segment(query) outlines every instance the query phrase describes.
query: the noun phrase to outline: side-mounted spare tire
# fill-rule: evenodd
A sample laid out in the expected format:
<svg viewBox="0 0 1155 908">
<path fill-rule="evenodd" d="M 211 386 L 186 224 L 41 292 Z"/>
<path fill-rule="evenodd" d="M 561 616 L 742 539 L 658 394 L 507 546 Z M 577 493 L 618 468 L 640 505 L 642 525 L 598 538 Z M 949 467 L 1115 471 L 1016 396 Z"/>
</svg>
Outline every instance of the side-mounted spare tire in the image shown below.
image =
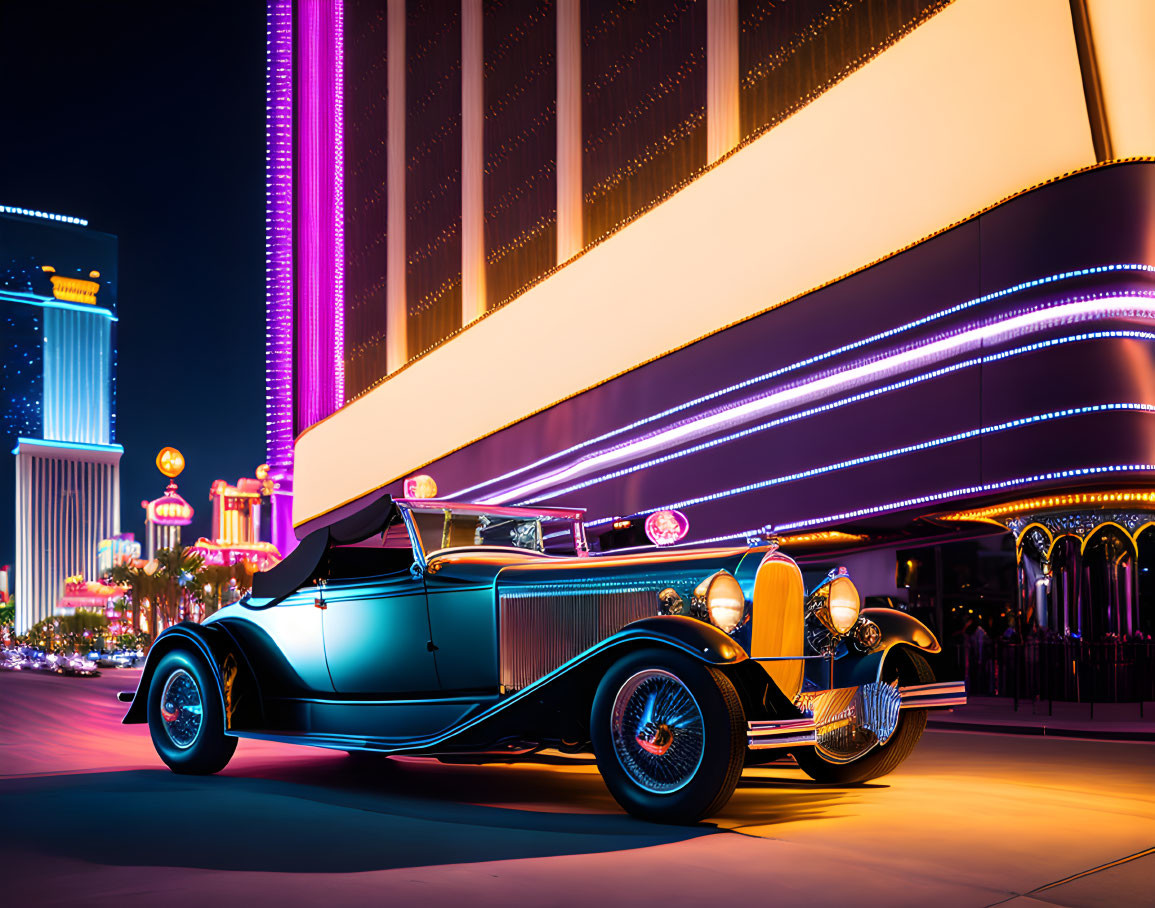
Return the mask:
<svg viewBox="0 0 1155 908">
<path fill-rule="evenodd" d="M 160 659 L 147 691 L 147 716 L 151 737 L 157 753 L 173 772 L 187 774 L 213 774 L 224 768 L 232 757 L 237 745 L 237 739 L 224 733 L 225 724 L 224 711 L 218 687 L 204 658 L 194 650 L 181 647 L 169 651 Z"/>
<path fill-rule="evenodd" d="M 675 650 L 645 649 L 626 656 L 611 666 L 598 686 L 591 712 L 591 738 L 599 768 L 611 794 L 629 814 L 662 823 L 692 823 L 718 812 L 731 797 L 743 769 L 746 740 L 745 714 L 733 684 L 723 672 Z"/>
</svg>

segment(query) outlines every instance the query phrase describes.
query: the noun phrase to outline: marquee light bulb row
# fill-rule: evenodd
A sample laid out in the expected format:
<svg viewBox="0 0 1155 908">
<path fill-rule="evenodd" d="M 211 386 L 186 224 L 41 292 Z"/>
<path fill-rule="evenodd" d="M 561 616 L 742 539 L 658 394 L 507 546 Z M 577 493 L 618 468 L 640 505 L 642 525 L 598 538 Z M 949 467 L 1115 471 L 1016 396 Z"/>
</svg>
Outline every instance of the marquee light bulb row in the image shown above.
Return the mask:
<svg viewBox="0 0 1155 908">
<path fill-rule="evenodd" d="M 1046 510 L 1122 504 L 1155 504 L 1155 491 L 1128 490 L 1091 493 L 1074 493 L 1023 499 L 983 508 L 940 515 L 938 519 L 958 522 L 991 520 L 1002 516 Z"/>
</svg>

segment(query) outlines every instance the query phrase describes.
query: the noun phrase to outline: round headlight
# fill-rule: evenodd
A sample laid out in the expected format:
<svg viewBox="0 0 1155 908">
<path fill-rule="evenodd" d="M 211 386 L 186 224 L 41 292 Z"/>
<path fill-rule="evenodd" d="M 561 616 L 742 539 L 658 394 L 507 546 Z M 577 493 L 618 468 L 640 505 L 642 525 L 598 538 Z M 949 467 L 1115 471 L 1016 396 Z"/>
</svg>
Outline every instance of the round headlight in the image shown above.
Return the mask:
<svg viewBox="0 0 1155 908">
<path fill-rule="evenodd" d="M 839 634 L 846 634 L 851 630 L 858 619 L 860 608 L 860 598 L 857 590 L 852 581 L 847 577 L 837 577 L 831 583 L 829 591 L 827 607 L 831 626 L 834 631 Z"/>
<path fill-rule="evenodd" d="M 704 599 L 710 621 L 726 633 L 732 632 L 742 621 L 745 610 L 745 596 L 739 583 L 732 575 L 723 570 L 716 573 L 701 584 L 694 593 L 698 599 Z"/>
</svg>

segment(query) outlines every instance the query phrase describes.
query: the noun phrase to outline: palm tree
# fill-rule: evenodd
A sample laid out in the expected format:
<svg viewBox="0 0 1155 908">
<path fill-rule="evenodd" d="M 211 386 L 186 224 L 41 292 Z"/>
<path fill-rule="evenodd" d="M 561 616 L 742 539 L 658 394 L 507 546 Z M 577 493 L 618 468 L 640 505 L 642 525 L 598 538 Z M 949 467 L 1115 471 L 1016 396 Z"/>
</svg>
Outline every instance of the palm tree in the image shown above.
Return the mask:
<svg viewBox="0 0 1155 908">
<path fill-rule="evenodd" d="M 155 575 L 159 582 L 158 599 L 166 624 L 173 624 L 180 620 L 180 612 L 182 604 L 202 601 L 204 580 L 200 576 L 204 566 L 204 557 L 178 545 L 170 549 L 160 549 L 156 554 L 157 569 Z"/>
</svg>

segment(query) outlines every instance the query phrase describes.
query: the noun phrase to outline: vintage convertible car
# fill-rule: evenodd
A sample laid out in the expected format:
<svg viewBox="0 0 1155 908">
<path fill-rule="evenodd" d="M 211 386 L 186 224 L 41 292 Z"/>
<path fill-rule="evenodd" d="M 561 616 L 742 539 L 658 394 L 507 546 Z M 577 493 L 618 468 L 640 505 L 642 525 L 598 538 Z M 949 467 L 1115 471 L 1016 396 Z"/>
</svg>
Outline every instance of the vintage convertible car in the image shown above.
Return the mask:
<svg viewBox="0 0 1155 908">
<path fill-rule="evenodd" d="M 791 752 L 808 775 L 824 783 L 855 783 L 889 773 L 910 753 L 924 730 L 927 709 L 966 702 L 962 683 L 936 683 L 924 654 L 940 651 L 932 632 L 903 611 L 861 609 L 858 593 L 845 571 L 834 571 L 807 597 L 798 565 L 770 543 L 731 548 L 674 547 L 629 554 L 590 554 L 579 510 L 488 506 L 437 500 L 394 500 L 382 495 L 359 511 L 311 533 L 279 566 L 255 576 L 252 594 L 199 624 L 178 624 L 158 636 L 144 669 L 124 722 L 148 723 L 158 755 L 177 773 L 213 773 L 227 765 L 239 737 L 271 739 L 345 750 L 435 756 L 448 761 L 498 761 L 524 757 L 542 748 L 593 752 L 608 788 L 626 811 L 661 822 L 694 822 L 719 810 L 729 799 L 745 764 Z"/>
</svg>

